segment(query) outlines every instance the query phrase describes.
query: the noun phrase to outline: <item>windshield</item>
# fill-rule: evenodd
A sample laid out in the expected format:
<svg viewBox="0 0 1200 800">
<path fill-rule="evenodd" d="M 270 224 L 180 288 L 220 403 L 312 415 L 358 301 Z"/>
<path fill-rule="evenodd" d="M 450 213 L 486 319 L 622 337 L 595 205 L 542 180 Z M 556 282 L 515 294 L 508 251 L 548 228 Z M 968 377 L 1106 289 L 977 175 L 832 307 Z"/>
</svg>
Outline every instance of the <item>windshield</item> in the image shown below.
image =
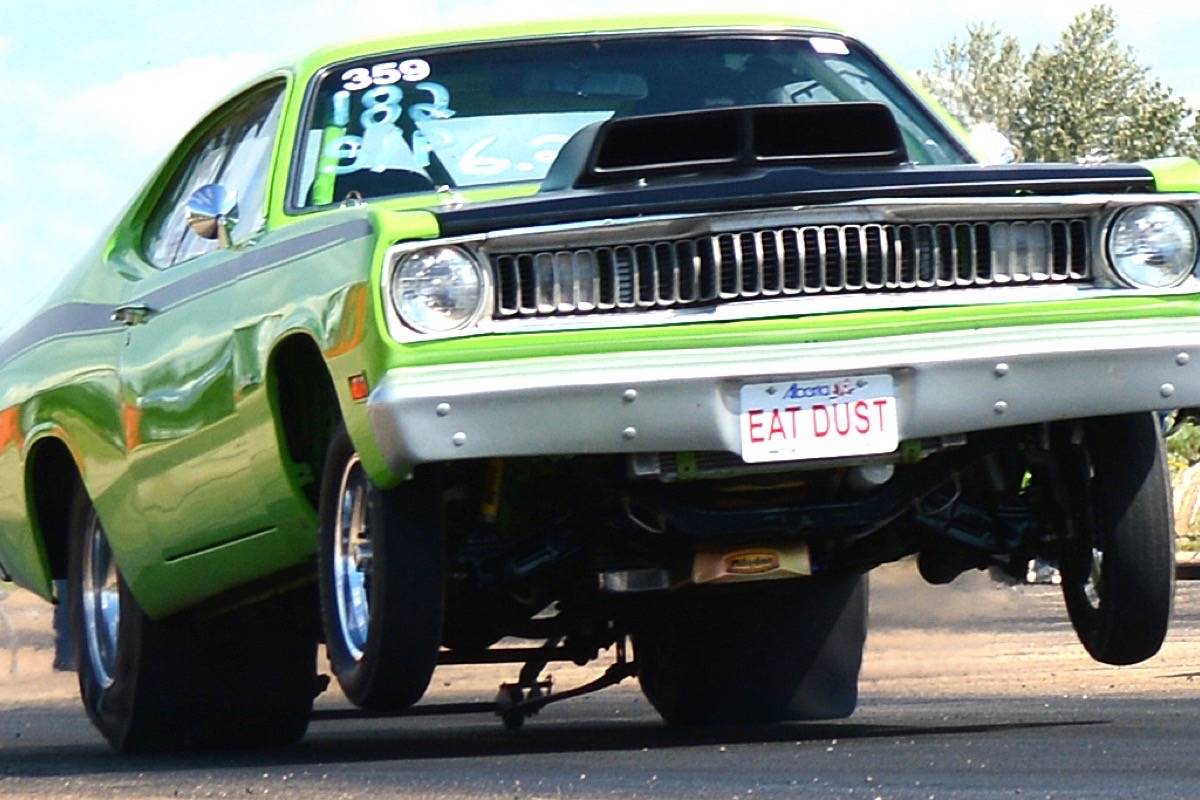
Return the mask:
<svg viewBox="0 0 1200 800">
<path fill-rule="evenodd" d="M 674 35 L 591 38 L 384 55 L 338 65 L 321 75 L 305 127 L 300 173 L 293 185 L 293 204 L 301 208 L 385 196 L 542 180 L 563 144 L 581 127 L 616 117 L 753 104 L 783 104 L 872 100 L 885 103 L 896 116 L 913 163 L 956 164 L 967 160 L 948 135 L 896 80 L 854 42 L 827 36 Z"/>
</svg>

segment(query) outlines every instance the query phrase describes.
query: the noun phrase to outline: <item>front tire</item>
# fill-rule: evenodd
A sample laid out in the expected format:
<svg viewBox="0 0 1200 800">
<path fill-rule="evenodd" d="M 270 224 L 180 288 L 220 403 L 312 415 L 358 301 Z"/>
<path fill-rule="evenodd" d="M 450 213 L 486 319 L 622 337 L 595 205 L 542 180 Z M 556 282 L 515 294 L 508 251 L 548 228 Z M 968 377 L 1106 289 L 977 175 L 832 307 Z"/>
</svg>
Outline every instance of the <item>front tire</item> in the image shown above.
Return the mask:
<svg viewBox="0 0 1200 800">
<path fill-rule="evenodd" d="M 315 611 L 311 589 L 282 595 L 205 619 L 185 614 L 157 622 L 146 616 L 120 575 L 97 513 L 81 486 L 73 503 L 69 565 L 71 614 L 81 696 L 89 718 L 114 749 L 121 753 L 183 749 L 281 746 L 300 740 L 307 727 L 317 686 Z"/>
<path fill-rule="evenodd" d="M 1088 455 L 1073 495 L 1082 501 L 1076 502 L 1075 528 L 1061 560 L 1062 586 L 1069 615 L 1081 642 L 1096 661 L 1116 665 L 1134 664 L 1152 657 L 1161 647 L 1168 629 L 1174 591 L 1174 531 L 1169 474 L 1162 437 L 1156 414 L 1135 414 L 1090 420 L 1083 433 Z"/>
<path fill-rule="evenodd" d="M 721 587 L 707 587 L 670 593 L 635 633 L 634 642 L 641 690 L 667 723 L 675 725 L 753 723 L 843 718 L 852 714 L 857 704 L 857 685 L 866 633 L 867 611 L 867 577 L 852 575 L 803 578 Z"/>
<path fill-rule="evenodd" d="M 400 710 L 418 701 L 428 686 L 442 641 L 444 549 L 437 512 L 437 500 L 418 477 L 386 491 L 371 483 L 343 425 L 331 439 L 326 457 L 320 497 L 319 579 L 323 622 L 329 658 L 342 691 L 358 707 L 377 710 Z"/>
</svg>

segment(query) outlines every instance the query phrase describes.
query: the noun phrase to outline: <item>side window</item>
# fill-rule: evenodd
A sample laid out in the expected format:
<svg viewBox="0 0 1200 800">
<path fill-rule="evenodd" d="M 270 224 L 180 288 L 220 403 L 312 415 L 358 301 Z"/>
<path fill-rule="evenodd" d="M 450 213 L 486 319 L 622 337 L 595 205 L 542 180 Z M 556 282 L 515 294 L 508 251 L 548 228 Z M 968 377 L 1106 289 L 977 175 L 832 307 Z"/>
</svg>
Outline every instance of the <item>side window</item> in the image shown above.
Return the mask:
<svg viewBox="0 0 1200 800">
<path fill-rule="evenodd" d="M 146 258 L 157 267 L 169 267 L 216 249 L 218 243 L 195 235 L 186 224 L 186 204 L 191 195 L 204 184 L 217 183 L 236 193 L 240 219 L 233 232 L 233 242 L 245 242 L 261 229 L 265 221 L 265 202 L 270 156 L 281 113 L 283 94 L 281 84 L 272 84 L 269 88 L 257 90 L 229 109 L 216 124 L 193 148 L 175 174 L 151 215 L 145 230 L 143 244 Z"/>
<path fill-rule="evenodd" d="M 271 155 L 282 109 L 282 93 L 277 92 L 264 116 L 244 121 L 233 133 L 234 147 L 223 168 L 219 183 L 234 190 L 237 194 L 240 216 L 232 238 L 237 242 L 246 241 L 261 231 L 266 221 L 265 203 Z"/>
</svg>

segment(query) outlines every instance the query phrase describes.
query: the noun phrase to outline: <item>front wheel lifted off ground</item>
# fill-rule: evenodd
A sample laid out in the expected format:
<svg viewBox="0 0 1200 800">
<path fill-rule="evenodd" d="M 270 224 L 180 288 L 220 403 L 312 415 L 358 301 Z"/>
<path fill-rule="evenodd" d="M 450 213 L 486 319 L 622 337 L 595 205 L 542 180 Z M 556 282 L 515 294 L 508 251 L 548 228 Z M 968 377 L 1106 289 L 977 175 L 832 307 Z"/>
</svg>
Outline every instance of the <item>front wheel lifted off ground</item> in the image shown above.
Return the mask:
<svg viewBox="0 0 1200 800">
<path fill-rule="evenodd" d="M 1070 494 L 1074 508 L 1075 532 L 1066 543 L 1061 560 L 1062 586 L 1070 617 L 1081 642 L 1096 660 L 1113 665 L 1133 664 L 1149 658 L 1159 650 L 1167 632 L 1174 591 L 1174 531 L 1169 475 L 1157 416 L 1143 413 L 1089 420 L 1082 432 L 1085 447 L 1075 470 L 1075 489 Z"/>
<path fill-rule="evenodd" d="M 143 612 L 119 572 L 104 528 L 85 491 L 78 489 L 72 507 L 69 570 L 72 629 L 79 658 L 78 673 L 82 699 L 91 721 L 119 753 L 190 748 L 224 748 L 286 745 L 299 740 L 306 730 L 317 686 L 315 604 L 311 587 L 205 618 L 188 614 L 155 622 Z"/>
<path fill-rule="evenodd" d="M 320 491 L 319 576 L 323 624 L 330 661 L 345 696 L 358 707 L 380 710 L 400 710 L 418 701 L 429 683 L 441 643 L 443 608 L 444 550 L 436 496 L 418 476 L 392 489 L 384 490 L 372 484 L 343 425 L 337 430 L 328 448 Z"/>
<path fill-rule="evenodd" d="M 857 687 L 867 625 L 867 577 L 858 575 L 838 575 L 682 590 L 666 596 L 641 622 L 633 636 L 642 692 L 665 720 L 672 724 L 768 723 L 789 720 L 833 719 L 851 715 L 857 705 Z"/>
</svg>

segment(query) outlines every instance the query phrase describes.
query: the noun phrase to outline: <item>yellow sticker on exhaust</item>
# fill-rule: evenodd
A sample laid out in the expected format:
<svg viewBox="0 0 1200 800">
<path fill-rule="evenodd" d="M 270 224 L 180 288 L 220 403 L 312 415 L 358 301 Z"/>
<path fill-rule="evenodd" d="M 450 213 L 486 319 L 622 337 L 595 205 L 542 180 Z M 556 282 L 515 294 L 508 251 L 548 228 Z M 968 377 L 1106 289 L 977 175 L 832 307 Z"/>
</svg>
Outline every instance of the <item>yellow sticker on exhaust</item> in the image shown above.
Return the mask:
<svg viewBox="0 0 1200 800">
<path fill-rule="evenodd" d="M 692 579 L 695 584 L 714 583 L 730 583 L 734 582 L 791 578 L 812 575 L 812 569 L 808 548 L 804 543 L 777 548 L 742 549 L 731 551 L 702 551 L 695 554 L 693 564 Z"/>
<path fill-rule="evenodd" d="M 742 575 L 757 575 L 779 568 L 780 564 L 780 557 L 777 552 L 769 551 L 751 551 L 731 554 L 725 557 L 725 571 L 731 574 Z"/>
</svg>

